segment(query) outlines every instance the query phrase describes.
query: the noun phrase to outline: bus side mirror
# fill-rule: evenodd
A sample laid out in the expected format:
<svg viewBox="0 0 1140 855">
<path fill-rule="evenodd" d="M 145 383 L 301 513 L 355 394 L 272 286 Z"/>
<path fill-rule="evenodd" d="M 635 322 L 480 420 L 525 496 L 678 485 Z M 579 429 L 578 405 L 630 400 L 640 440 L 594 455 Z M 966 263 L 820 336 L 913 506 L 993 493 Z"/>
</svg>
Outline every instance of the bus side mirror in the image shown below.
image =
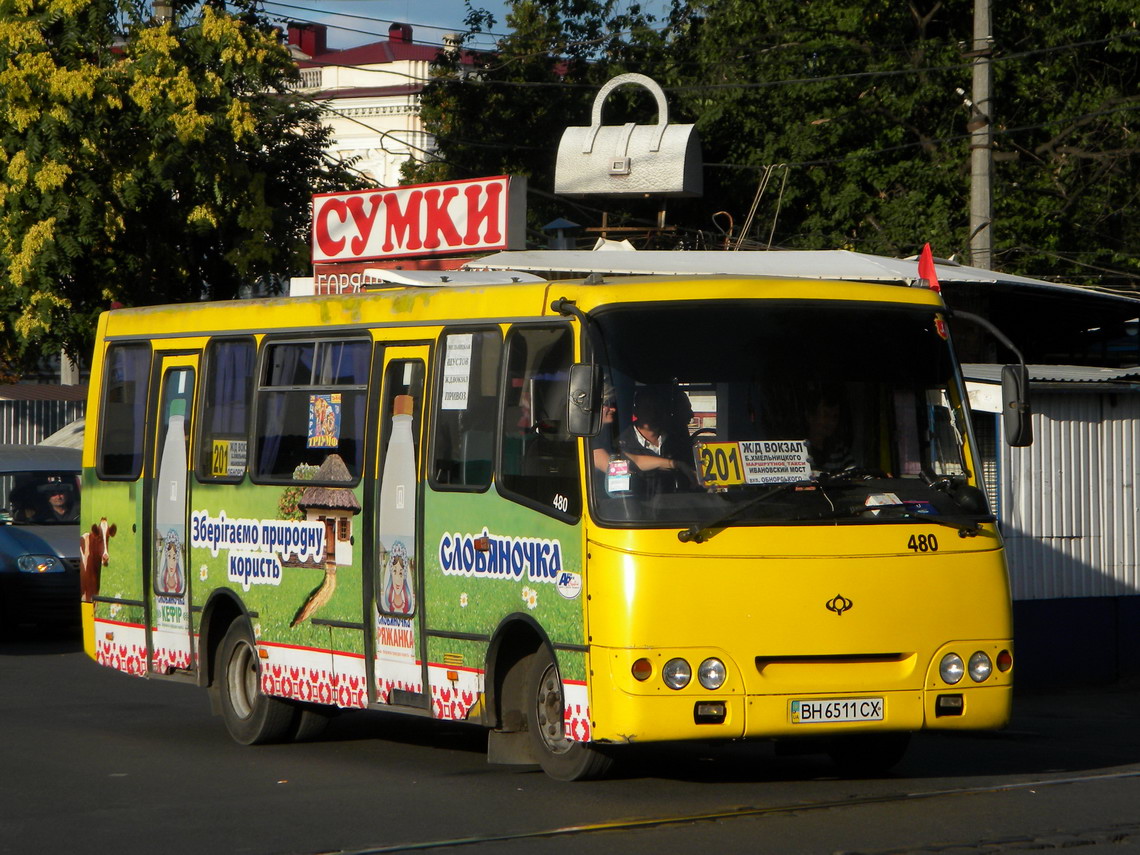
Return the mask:
<svg viewBox="0 0 1140 855">
<path fill-rule="evenodd" d="M 600 366 L 589 363 L 574 363 L 570 368 L 568 391 L 568 412 L 567 419 L 568 433 L 572 436 L 595 436 L 601 427 L 601 409 L 603 386 Z"/>
<path fill-rule="evenodd" d="M 1028 373 L 1025 364 L 1003 366 L 1001 376 L 1003 425 L 1007 443 L 1013 447 L 1025 447 L 1031 445 L 1033 440 L 1030 418 L 1031 412 L 1028 397 Z"/>
</svg>

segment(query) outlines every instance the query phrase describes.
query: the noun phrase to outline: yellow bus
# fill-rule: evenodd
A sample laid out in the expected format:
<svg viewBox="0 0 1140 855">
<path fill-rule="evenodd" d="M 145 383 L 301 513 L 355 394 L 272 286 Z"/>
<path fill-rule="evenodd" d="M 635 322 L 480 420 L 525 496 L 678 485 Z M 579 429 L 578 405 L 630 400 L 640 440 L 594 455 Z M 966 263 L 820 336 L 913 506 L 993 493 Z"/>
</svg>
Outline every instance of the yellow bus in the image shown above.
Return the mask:
<svg viewBox="0 0 1140 855">
<path fill-rule="evenodd" d="M 1010 601 L 1001 538 L 986 502 L 965 392 L 950 342 L 951 318 L 939 295 L 925 288 L 736 276 L 603 277 L 549 282 L 530 275 L 482 274 L 473 285 L 457 273 L 436 286 L 380 285 L 366 293 L 113 310 L 101 316 L 94 354 L 84 454 L 83 582 L 85 648 L 98 663 L 138 676 L 194 682 L 207 688 L 233 739 L 245 744 L 307 738 L 338 708 L 387 710 L 484 726 L 490 762 L 535 764 L 564 781 L 602 775 L 624 745 L 677 740 L 786 739 L 823 747 L 845 769 L 875 771 L 897 762 L 915 730 L 1000 728 L 1009 719 L 1013 657 Z"/>
</svg>

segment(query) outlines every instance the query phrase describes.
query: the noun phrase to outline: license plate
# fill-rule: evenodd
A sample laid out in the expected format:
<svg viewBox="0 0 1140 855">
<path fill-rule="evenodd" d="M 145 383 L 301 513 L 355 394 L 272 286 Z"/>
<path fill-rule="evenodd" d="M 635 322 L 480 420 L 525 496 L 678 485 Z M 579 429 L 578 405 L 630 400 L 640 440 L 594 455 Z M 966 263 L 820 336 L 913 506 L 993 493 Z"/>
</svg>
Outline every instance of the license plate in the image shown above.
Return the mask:
<svg viewBox="0 0 1140 855">
<path fill-rule="evenodd" d="M 883 698 L 870 697 L 826 700 L 791 700 L 790 705 L 791 722 L 795 724 L 807 724 L 866 721 L 881 721 L 884 717 L 884 703 Z"/>
</svg>

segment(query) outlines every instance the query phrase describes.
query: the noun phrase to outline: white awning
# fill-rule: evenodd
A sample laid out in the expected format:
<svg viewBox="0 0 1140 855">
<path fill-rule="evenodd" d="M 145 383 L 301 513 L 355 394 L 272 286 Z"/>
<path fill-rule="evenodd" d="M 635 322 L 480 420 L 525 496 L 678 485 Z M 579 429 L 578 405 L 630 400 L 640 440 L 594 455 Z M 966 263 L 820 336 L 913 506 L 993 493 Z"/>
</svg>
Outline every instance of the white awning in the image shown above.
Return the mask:
<svg viewBox="0 0 1140 855">
<path fill-rule="evenodd" d="M 467 263 L 465 267 L 471 270 L 539 271 L 567 276 L 585 276 L 591 273 L 623 275 L 670 274 L 684 275 L 719 274 L 891 283 L 910 285 L 918 279 L 917 258 L 896 259 L 842 250 L 810 251 L 779 250 L 765 251 L 642 251 L 535 250 L 498 252 Z M 936 258 L 936 273 L 940 284 L 984 284 L 1030 288 L 1036 291 L 1133 302 L 1140 306 L 1140 299 L 963 265 Z"/>
<path fill-rule="evenodd" d="M 403 270 L 376 268 L 370 268 L 363 271 L 364 279 L 369 282 L 404 286 L 427 287 L 498 285 L 527 282 L 544 282 L 544 278 L 533 274 L 514 270 Z"/>
</svg>

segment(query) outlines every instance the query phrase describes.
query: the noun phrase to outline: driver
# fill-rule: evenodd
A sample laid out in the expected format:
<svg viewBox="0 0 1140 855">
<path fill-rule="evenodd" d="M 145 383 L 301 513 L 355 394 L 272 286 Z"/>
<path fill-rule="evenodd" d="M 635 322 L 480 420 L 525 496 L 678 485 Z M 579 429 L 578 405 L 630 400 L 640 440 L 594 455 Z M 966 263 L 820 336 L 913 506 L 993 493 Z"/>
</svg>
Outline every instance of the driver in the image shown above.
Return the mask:
<svg viewBox="0 0 1140 855">
<path fill-rule="evenodd" d="M 684 408 L 692 415 L 685 394 L 679 390 L 666 390 L 655 387 L 642 387 L 635 395 L 633 407 L 633 420 L 618 437 L 618 447 L 640 471 L 690 471 L 692 466 L 692 445 L 688 434 Z M 681 406 L 680 398 L 685 398 L 683 410 Z"/>
<path fill-rule="evenodd" d="M 27 485 L 13 492 L 12 499 L 16 514 L 15 518 L 20 521 L 42 524 L 47 523 L 76 523 L 79 518 L 79 506 L 73 484 L 62 475 L 50 475 L 33 487 Z"/>
<path fill-rule="evenodd" d="M 47 507 L 41 514 L 42 520 L 58 523 L 66 523 L 77 522 L 79 518 L 79 507 L 73 500 L 73 494 L 69 485 L 61 482 L 52 482 L 45 492 L 47 496 Z"/>
</svg>

